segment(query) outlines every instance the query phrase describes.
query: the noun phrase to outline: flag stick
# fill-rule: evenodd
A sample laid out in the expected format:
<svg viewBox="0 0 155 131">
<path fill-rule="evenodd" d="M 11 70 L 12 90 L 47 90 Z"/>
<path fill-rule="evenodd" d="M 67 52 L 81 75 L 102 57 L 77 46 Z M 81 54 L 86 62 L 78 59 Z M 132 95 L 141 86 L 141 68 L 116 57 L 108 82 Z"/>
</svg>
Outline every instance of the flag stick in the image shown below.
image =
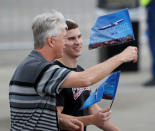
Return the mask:
<svg viewBox="0 0 155 131">
<path fill-rule="evenodd" d="M 110 108 L 110 110 L 113 104 L 114 100 L 114 99 L 113 99 L 111 103 Z"/>
</svg>

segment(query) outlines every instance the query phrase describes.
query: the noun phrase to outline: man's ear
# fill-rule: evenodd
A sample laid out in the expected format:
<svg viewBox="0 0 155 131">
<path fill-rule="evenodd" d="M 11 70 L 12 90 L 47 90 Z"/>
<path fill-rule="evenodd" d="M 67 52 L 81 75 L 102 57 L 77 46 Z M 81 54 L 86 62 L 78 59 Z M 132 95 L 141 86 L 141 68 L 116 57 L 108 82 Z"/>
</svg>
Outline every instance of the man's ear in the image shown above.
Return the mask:
<svg viewBox="0 0 155 131">
<path fill-rule="evenodd" d="M 55 41 L 56 40 L 52 37 L 48 37 L 47 40 L 49 47 L 53 48 Z"/>
</svg>

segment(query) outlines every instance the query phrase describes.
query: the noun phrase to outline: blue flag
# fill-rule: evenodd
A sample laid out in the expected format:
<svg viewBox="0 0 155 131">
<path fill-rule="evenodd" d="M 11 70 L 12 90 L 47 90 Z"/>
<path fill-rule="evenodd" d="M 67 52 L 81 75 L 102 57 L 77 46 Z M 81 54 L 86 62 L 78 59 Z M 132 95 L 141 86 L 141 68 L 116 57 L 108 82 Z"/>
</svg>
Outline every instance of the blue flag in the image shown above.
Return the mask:
<svg viewBox="0 0 155 131">
<path fill-rule="evenodd" d="M 101 16 L 98 17 L 95 24 L 94 25 L 91 29 L 90 36 L 89 49 L 91 49 L 103 46 L 108 46 L 122 44 L 131 41 L 135 39 L 134 36 L 131 22 L 129 14 L 128 9 L 123 9 L 125 10 L 118 11 L 107 15 Z"/>
<path fill-rule="evenodd" d="M 86 100 L 83 105 L 81 109 L 83 109 L 87 108 L 92 105 L 98 102 L 102 99 L 105 99 L 114 100 L 116 93 L 119 80 L 120 75 L 120 71 L 118 71 L 113 73 L 97 88 L 96 89 Z"/>
</svg>

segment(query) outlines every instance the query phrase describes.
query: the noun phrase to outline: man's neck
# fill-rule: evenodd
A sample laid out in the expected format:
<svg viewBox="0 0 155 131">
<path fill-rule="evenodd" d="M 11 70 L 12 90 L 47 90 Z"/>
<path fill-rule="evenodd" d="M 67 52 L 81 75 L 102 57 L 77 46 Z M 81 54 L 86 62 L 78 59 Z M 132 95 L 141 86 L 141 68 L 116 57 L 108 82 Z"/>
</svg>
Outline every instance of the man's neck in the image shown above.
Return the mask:
<svg viewBox="0 0 155 131">
<path fill-rule="evenodd" d="M 65 55 L 63 57 L 58 59 L 61 63 L 70 68 L 76 68 L 77 67 L 78 57 L 76 58 L 72 58 Z"/>
<path fill-rule="evenodd" d="M 55 60 L 56 59 L 54 55 L 49 54 L 49 53 L 46 49 L 42 48 L 44 49 L 34 49 L 41 54 L 47 61 L 51 62 Z"/>
</svg>

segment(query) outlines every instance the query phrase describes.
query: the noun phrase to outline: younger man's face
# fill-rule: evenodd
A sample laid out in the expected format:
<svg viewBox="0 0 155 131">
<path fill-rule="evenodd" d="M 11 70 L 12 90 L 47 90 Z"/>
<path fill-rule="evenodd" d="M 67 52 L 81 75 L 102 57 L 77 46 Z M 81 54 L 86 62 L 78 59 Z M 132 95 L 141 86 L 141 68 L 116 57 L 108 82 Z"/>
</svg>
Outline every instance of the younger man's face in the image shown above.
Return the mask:
<svg viewBox="0 0 155 131">
<path fill-rule="evenodd" d="M 82 36 L 80 32 L 80 29 L 78 28 L 74 28 L 76 29 L 67 30 L 66 34 L 66 38 L 64 46 L 64 53 L 69 56 L 72 57 L 79 57 L 81 55 L 82 51 L 82 46 L 83 42 L 82 40 Z"/>
</svg>

